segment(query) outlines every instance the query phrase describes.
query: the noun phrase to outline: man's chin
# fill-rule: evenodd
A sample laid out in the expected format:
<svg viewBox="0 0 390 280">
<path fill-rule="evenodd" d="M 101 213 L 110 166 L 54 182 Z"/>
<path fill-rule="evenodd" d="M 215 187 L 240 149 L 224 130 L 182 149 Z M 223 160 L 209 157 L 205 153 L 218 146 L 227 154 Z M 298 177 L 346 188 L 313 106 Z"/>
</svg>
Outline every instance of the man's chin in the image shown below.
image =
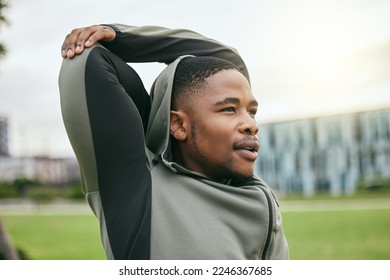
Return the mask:
<svg viewBox="0 0 390 280">
<path fill-rule="evenodd" d="M 231 179 L 233 184 L 237 185 L 244 184 L 244 183 L 249 181 L 252 180 L 254 174 L 252 173 L 254 172 L 249 172 L 247 173 L 235 173 L 231 174 Z"/>
<path fill-rule="evenodd" d="M 223 175 L 224 178 L 229 179 L 230 179 L 231 183 L 236 185 L 239 184 L 243 184 L 248 181 L 252 179 L 254 174 L 254 170 L 253 166 L 245 166 L 248 168 L 242 168 L 243 166 L 241 163 L 241 168 L 237 168 L 237 164 L 236 166 L 230 165 L 225 165 L 223 170 L 220 170 Z"/>
</svg>

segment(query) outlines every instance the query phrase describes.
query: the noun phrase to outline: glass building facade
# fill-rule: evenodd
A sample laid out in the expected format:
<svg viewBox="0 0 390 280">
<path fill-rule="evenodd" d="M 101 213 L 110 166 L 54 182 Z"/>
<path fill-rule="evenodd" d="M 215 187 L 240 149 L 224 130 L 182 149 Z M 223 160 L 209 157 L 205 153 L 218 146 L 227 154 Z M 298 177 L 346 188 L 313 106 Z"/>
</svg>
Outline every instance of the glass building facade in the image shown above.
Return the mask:
<svg viewBox="0 0 390 280">
<path fill-rule="evenodd" d="M 359 180 L 380 177 L 390 177 L 390 109 L 349 114 L 314 118 L 292 121 L 269 123 L 260 125 L 260 141 L 261 147 L 259 157 L 256 164 L 256 174 L 263 178 L 271 187 L 281 194 L 299 193 L 308 196 L 318 193 L 329 193 L 333 195 L 351 194 L 355 191 Z"/>
</svg>

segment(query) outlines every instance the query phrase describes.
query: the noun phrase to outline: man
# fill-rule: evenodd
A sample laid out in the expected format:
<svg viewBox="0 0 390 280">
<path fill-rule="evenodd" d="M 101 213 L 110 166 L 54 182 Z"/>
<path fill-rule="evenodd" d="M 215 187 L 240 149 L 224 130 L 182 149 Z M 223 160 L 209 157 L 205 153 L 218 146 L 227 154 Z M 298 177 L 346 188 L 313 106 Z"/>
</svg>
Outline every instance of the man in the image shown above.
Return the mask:
<svg viewBox="0 0 390 280">
<path fill-rule="evenodd" d="M 66 37 L 61 52 L 64 59 L 59 78 L 62 112 L 66 129 L 80 166 L 83 188 L 90 206 L 99 220 L 103 245 L 108 259 L 288 259 L 288 249 L 281 223 L 281 218 L 276 198 L 269 187 L 253 173 L 259 147 L 255 117 L 257 103 L 251 92 L 248 72 L 242 59 L 234 49 L 189 30 L 174 30 L 158 27 L 137 27 L 115 24 L 75 29 Z M 137 74 L 126 62 L 161 62 L 169 64 L 154 82 L 149 96 Z"/>
</svg>

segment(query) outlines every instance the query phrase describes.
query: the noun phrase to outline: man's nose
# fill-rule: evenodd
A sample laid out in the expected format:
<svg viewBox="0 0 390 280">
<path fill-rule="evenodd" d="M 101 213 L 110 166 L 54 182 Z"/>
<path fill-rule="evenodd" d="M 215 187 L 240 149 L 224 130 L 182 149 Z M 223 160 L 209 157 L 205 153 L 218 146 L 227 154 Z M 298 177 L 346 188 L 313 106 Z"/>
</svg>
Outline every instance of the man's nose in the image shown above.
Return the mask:
<svg viewBox="0 0 390 280">
<path fill-rule="evenodd" d="M 256 118 L 254 118 L 248 114 L 247 116 L 243 117 L 239 127 L 240 132 L 249 135 L 257 135 L 257 134 L 259 130 L 258 125 L 255 119 Z"/>
</svg>

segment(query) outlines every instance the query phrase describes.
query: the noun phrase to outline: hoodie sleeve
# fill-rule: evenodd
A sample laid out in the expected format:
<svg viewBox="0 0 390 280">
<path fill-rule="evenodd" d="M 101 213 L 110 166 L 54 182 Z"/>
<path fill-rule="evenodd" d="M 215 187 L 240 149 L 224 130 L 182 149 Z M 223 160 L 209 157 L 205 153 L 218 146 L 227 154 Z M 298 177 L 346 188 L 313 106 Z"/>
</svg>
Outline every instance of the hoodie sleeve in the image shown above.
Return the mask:
<svg viewBox="0 0 390 280">
<path fill-rule="evenodd" d="M 139 27 L 120 24 L 110 24 L 110 26 L 115 29 L 117 34 L 116 39 L 112 42 L 101 42 L 104 46 L 127 62 L 159 62 L 167 64 L 171 63 L 178 57 L 183 55 L 206 56 L 212 56 L 221 58 L 229 61 L 238 67 L 249 80 L 249 75 L 244 62 L 236 50 L 215 40 L 206 37 L 190 30 L 182 29 L 171 29 L 154 26 L 147 26 Z"/>
</svg>

